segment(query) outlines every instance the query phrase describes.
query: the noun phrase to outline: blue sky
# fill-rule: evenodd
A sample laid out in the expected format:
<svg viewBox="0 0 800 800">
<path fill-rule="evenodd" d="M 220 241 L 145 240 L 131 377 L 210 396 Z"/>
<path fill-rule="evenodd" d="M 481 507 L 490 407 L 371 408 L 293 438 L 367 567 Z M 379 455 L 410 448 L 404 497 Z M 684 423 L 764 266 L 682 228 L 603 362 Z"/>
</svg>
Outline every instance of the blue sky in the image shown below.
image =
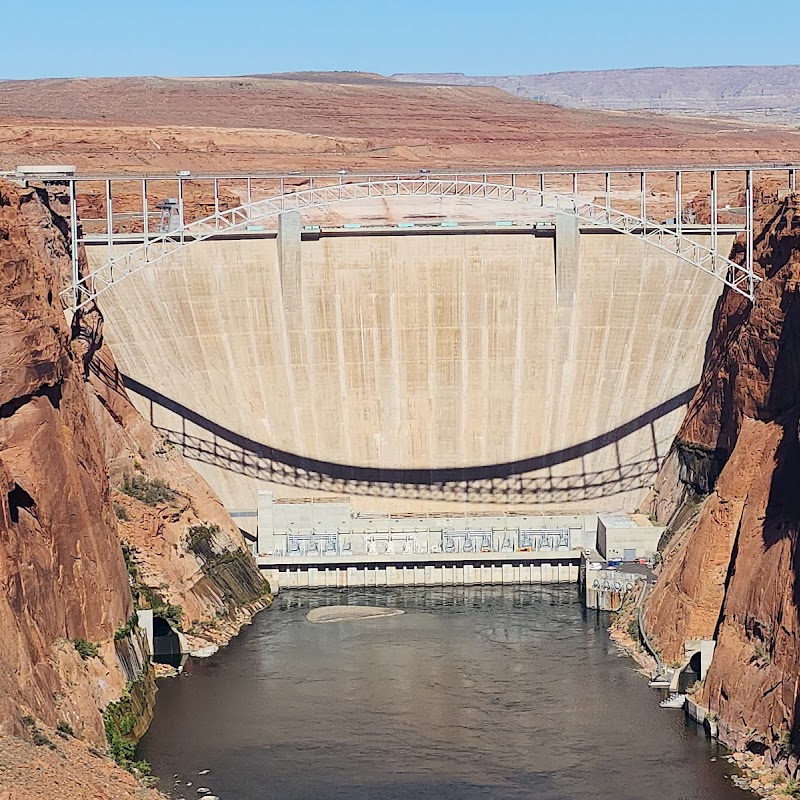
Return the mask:
<svg viewBox="0 0 800 800">
<path fill-rule="evenodd" d="M 531 0 L 426 0 L 250 0 L 227 2 L 220 0 L 26 0 L 3 3 L 3 42 L 0 52 L 0 78 L 118 75 L 220 75 L 302 70 L 362 70 L 389 74 L 397 72 L 464 72 L 470 74 L 510 74 L 651 66 L 682 66 L 728 64 L 790 64 L 800 62 L 797 32 L 800 21 L 800 0 L 770 0 L 769 4 L 750 0 Z"/>
</svg>

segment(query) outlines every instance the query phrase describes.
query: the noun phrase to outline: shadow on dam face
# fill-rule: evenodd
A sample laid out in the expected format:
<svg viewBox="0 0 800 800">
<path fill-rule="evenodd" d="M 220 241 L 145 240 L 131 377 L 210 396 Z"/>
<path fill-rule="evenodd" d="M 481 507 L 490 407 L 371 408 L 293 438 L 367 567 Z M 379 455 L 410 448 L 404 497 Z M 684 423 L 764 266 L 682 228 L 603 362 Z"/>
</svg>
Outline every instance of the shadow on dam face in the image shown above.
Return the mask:
<svg viewBox="0 0 800 800">
<path fill-rule="evenodd" d="M 674 411 L 687 406 L 697 387 L 692 387 L 631 420 L 600 435 L 564 449 L 511 462 L 463 467 L 419 469 L 365 467 L 318 460 L 278 449 L 236 433 L 129 376 L 103 370 L 102 363 L 92 371 L 110 388 L 118 392 L 122 387 L 148 401 L 151 410 L 150 419 L 154 423 L 156 407 L 169 412 L 181 421 L 178 429 L 156 426 L 160 433 L 187 458 L 266 482 L 297 486 L 316 491 L 422 500 L 448 500 L 487 503 L 576 503 L 642 489 L 650 485 L 665 454 L 656 438 L 654 423 Z M 616 466 L 596 471 L 585 470 L 564 475 L 553 474 L 553 468 L 563 464 L 581 462 L 585 456 L 618 443 L 627 437 L 648 427 L 651 435 L 652 449 L 633 459 L 618 459 Z"/>
</svg>

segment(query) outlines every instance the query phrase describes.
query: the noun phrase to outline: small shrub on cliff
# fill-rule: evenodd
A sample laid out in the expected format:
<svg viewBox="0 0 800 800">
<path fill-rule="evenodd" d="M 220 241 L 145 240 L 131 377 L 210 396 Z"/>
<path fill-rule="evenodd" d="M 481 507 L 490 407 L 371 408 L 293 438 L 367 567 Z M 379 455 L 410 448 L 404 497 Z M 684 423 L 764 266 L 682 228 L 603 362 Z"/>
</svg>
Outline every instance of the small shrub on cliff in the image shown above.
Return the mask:
<svg viewBox="0 0 800 800">
<path fill-rule="evenodd" d="M 114 640 L 118 641 L 128 637 L 138 625 L 138 617 L 135 611 L 128 620 L 125 626 L 122 626 L 115 631 Z"/>
<path fill-rule="evenodd" d="M 56 745 L 45 735 L 40 731 L 35 728 L 31 732 L 31 739 L 34 745 L 39 746 L 46 746 L 54 750 L 56 749 Z"/>
<path fill-rule="evenodd" d="M 62 738 L 73 737 L 74 735 L 74 731 L 70 724 L 64 721 L 59 721 L 57 725 L 57 732 Z"/>
<path fill-rule="evenodd" d="M 131 700 L 131 689 L 133 685 L 129 683 L 118 701 L 109 703 L 103 714 L 104 726 L 110 754 L 117 764 L 127 769 L 131 765 L 135 751 L 135 744 L 129 739 L 135 728 L 137 719 Z"/>
<path fill-rule="evenodd" d="M 135 751 L 135 745 L 131 742 L 124 739 L 115 731 L 110 732 L 106 727 L 106 732 L 109 743 L 109 753 L 116 763 L 120 766 L 126 769 L 131 764 Z"/>
<path fill-rule="evenodd" d="M 187 546 L 193 550 L 199 544 L 204 541 L 211 539 L 221 532 L 219 525 L 212 523 L 205 522 L 188 528 L 187 537 Z"/>
<path fill-rule="evenodd" d="M 47 746 L 54 750 L 56 749 L 55 744 L 37 728 L 35 719 L 31 716 L 27 715 L 22 717 L 22 722 L 28 729 L 33 743 L 38 746 Z"/>
<path fill-rule="evenodd" d="M 139 717 L 137 706 L 134 696 L 141 693 L 144 679 L 144 673 L 134 682 L 127 684 L 119 700 L 108 704 L 103 713 L 103 719 L 109 753 L 118 765 L 131 772 L 140 779 L 150 775 L 151 771 L 150 765 L 145 761 L 134 761 L 135 745 L 132 740 Z"/>
<path fill-rule="evenodd" d="M 174 499 L 175 493 L 163 480 L 156 478 L 152 479 L 143 474 L 137 473 L 125 479 L 122 488 L 122 492 L 147 505 L 154 506 L 160 503 L 168 503 Z"/>
<path fill-rule="evenodd" d="M 754 663 L 759 667 L 768 666 L 771 662 L 771 655 L 767 648 L 761 644 L 757 644 L 754 648 L 753 654 L 750 659 L 750 663 Z"/>
<path fill-rule="evenodd" d="M 221 567 L 225 565 L 240 562 L 247 558 L 241 550 L 231 550 L 221 553 L 214 561 L 214 567 Z"/>
<path fill-rule="evenodd" d="M 118 520 L 123 521 L 129 521 L 129 516 L 125 507 L 121 504 L 117 502 L 113 503 L 115 514 Z"/>
<path fill-rule="evenodd" d="M 75 649 L 83 660 L 85 661 L 91 658 L 98 657 L 99 653 L 98 645 L 83 639 L 76 639 L 71 641 Z"/>
<path fill-rule="evenodd" d="M 800 798 L 800 782 L 794 779 L 790 779 L 787 783 L 783 790 L 783 793 L 788 796 L 794 798 Z"/>
<path fill-rule="evenodd" d="M 131 582 L 134 586 L 139 580 L 139 573 L 136 561 L 138 554 L 138 550 L 127 542 L 123 541 L 121 544 L 122 553 Z"/>
<path fill-rule="evenodd" d="M 779 737 L 776 750 L 779 758 L 787 759 L 793 754 L 793 743 L 791 731 L 783 730 Z"/>
<path fill-rule="evenodd" d="M 641 647 L 641 640 L 638 622 L 638 619 L 635 614 L 629 621 L 627 625 L 627 632 L 631 639 L 635 642 L 638 647 Z"/>
<path fill-rule="evenodd" d="M 130 764 L 129 771 L 140 780 L 147 778 L 152 775 L 152 766 L 145 760 L 138 760 L 140 761 L 135 761 Z M 151 783 L 148 782 L 148 785 L 154 785 L 155 781 Z"/>
</svg>

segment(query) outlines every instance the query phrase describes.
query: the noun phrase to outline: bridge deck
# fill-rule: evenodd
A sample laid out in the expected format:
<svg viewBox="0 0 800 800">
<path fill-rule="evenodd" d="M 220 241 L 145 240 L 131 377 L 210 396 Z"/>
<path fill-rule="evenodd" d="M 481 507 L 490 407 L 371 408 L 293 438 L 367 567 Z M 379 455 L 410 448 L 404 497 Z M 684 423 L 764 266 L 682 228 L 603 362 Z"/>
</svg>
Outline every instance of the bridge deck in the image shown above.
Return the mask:
<svg viewBox="0 0 800 800">
<path fill-rule="evenodd" d="M 427 174 L 434 178 L 446 176 L 471 177 L 480 175 L 499 176 L 577 175 L 581 176 L 602 174 L 627 175 L 634 173 L 675 173 L 740 172 L 748 171 L 759 172 L 795 172 L 800 170 L 800 164 L 785 162 L 770 162 L 748 163 L 727 163 L 686 164 L 678 163 L 647 165 L 643 164 L 623 165 L 605 164 L 554 167 L 540 166 L 518 166 L 514 167 L 490 165 L 472 169 L 461 168 L 429 170 L 421 169 L 415 174 Z M 274 180 L 301 181 L 311 178 L 318 179 L 347 180 L 372 178 L 379 179 L 408 175 L 408 169 L 390 170 L 383 171 L 339 170 L 220 172 L 203 172 L 177 171 L 129 173 L 125 172 L 105 172 L 37 173 L 28 175 L 23 171 L 0 171 L 0 177 L 11 179 L 27 178 L 40 180 L 115 181 L 160 180 Z"/>
</svg>

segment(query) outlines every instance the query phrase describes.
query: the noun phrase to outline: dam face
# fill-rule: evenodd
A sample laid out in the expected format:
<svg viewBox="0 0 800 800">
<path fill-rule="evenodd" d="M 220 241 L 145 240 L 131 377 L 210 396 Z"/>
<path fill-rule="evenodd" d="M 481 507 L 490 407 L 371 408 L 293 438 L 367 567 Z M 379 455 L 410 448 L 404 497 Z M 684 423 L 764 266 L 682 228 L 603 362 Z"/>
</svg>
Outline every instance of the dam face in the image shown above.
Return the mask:
<svg viewBox="0 0 800 800">
<path fill-rule="evenodd" d="M 255 509 L 257 489 L 270 484 L 276 495 L 353 494 L 356 507 L 376 510 L 423 504 L 428 509 L 504 504 L 546 508 L 634 509 L 670 445 L 700 371 L 721 282 L 645 242 L 617 233 L 582 234 L 573 306 L 557 304 L 554 239 L 532 235 L 488 233 L 327 237 L 301 243 L 302 279 L 292 309 L 283 302 L 277 243 L 272 239 L 230 239 L 195 243 L 114 286 L 102 298 L 106 337 L 122 370 L 139 384 L 131 395 L 138 408 L 177 443 L 181 436 L 206 443 L 198 467 L 230 509 Z M 288 468 L 252 464 L 241 437 L 264 448 L 274 448 L 295 457 Z M 462 472 L 433 472 L 433 488 L 415 472 L 382 484 L 379 470 L 453 470 Z M 296 465 L 303 457 L 329 463 L 328 476 L 310 475 Z M 371 468 L 376 480 L 347 480 L 351 466 Z M 107 257 L 106 248 L 87 249 L 92 267 Z M 727 253 L 731 239 L 718 244 Z"/>
</svg>

